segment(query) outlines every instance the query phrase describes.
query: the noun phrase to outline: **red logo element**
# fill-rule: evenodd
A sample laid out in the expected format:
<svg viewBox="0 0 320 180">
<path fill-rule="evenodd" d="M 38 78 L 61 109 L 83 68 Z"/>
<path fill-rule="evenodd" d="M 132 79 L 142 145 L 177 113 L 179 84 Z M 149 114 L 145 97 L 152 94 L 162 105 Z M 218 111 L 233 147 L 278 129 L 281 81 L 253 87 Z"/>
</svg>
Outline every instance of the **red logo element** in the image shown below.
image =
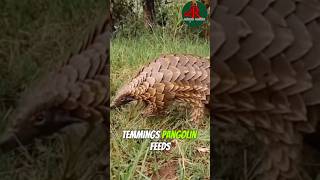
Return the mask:
<svg viewBox="0 0 320 180">
<path fill-rule="evenodd" d="M 192 4 L 189 11 L 185 12 L 184 15 L 186 17 L 196 18 L 200 18 L 201 17 L 199 13 L 200 11 L 198 5 L 197 7 L 197 3 L 192 3 Z"/>
</svg>

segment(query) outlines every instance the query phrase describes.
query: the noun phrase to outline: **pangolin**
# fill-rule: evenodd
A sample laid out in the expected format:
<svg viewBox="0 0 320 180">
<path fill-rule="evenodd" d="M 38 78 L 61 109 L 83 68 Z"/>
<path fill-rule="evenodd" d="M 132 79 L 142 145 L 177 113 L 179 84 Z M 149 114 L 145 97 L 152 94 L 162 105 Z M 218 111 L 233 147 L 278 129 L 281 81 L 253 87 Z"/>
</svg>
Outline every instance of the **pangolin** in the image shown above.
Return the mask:
<svg viewBox="0 0 320 180">
<path fill-rule="evenodd" d="M 212 70 L 211 75 L 212 84 L 211 89 L 211 95 L 212 115 L 214 126 L 218 126 L 222 129 L 229 124 L 245 127 L 255 135 L 257 139 L 264 143 L 266 149 L 263 161 L 255 173 L 255 179 L 277 180 L 306 179 L 307 177 L 300 177 L 301 151 L 303 144 L 303 138 L 305 134 L 314 132 L 319 121 L 320 89 L 320 1 L 312 0 L 214 0 L 211 9 L 211 30 L 212 34 L 211 45 Z M 219 136 L 218 131 L 215 137 Z"/>
<path fill-rule="evenodd" d="M 109 105 L 109 99 L 108 70 L 107 66 L 109 62 L 109 45 L 110 23 L 110 17 L 108 14 L 104 19 L 103 23 L 97 26 L 84 42 L 78 51 L 73 54 L 63 65 L 53 71 L 32 86 L 23 94 L 15 112 L 13 112 L 12 123 L 7 134 L 0 143 L 0 149 L 5 151 L 16 147 L 18 143 L 27 144 L 36 137 L 48 135 L 58 131 L 64 127 L 77 122 L 87 122 L 91 124 L 98 122 L 102 122 L 106 116 L 106 112 Z"/>
<path fill-rule="evenodd" d="M 210 64 L 209 60 L 210 59 L 188 54 L 169 54 L 165 55 L 162 55 L 143 67 L 131 81 L 119 89 L 111 105 L 111 108 L 118 107 L 134 100 L 145 102 L 147 106 L 142 114 L 145 116 L 151 116 L 163 113 L 166 108 L 174 101 L 185 102 L 191 105 L 192 109 L 191 120 L 197 122 L 201 120 L 204 114 L 205 106 L 209 102 L 210 90 Z"/>
</svg>

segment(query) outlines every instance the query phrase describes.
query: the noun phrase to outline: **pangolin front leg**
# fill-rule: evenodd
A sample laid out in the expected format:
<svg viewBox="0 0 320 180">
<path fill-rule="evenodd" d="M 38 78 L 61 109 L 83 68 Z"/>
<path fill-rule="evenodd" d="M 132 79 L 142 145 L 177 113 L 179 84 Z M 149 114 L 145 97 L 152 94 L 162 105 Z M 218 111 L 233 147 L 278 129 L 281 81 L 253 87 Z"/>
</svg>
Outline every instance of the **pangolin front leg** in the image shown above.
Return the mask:
<svg viewBox="0 0 320 180">
<path fill-rule="evenodd" d="M 273 179 L 296 180 L 300 179 L 299 176 L 300 170 L 299 166 L 300 158 L 299 158 L 301 151 L 301 146 L 299 145 L 301 138 L 296 136 L 298 138 L 293 141 L 298 141 L 296 142 L 288 143 L 284 143 L 278 140 L 277 141 L 274 139 L 268 142 L 265 147 L 265 153 L 263 157 L 262 161 L 258 169 L 255 173 L 255 176 L 259 179 L 266 180 Z M 268 138 L 265 135 L 265 139 L 270 139 L 270 136 L 275 136 L 270 134 Z"/>
<path fill-rule="evenodd" d="M 192 121 L 198 124 L 200 122 L 204 115 L 204 104 L 199 100 L 195 100 L 195 101 L 191 103 L 192 110 L 191 117 L 191 121 Z"/>
<path fill-rule="evenodd" d="M 193 122 L 198 123 L 196 124 L 200 123 L 204 116 L 205 103 L 202 100 L 206 98 L 202 95 L 198 93 L 194 93 L 186 92 L 187 93 L 182 93 L 179 95 L 177 95 L 179 101 L 184 102 L 190 104 L 191 110 L 191 116 L 190 120 Z"/>
<path fill-rule="evenodd" d="M 142 113 L 143 116 L 146 117 L 159 116 L 164 115 L 164 110 L 165 110 L 164 106 L 165 102 L 163 100 L 164 94 L 159 94 L 154 97 L 150 98 L 147 102 L 147 106 Z"/>
<path fill-rule="evenodd" d="M 145 117 L 151 117 L 156 115 L 158 113 L 156 113 L 158 108 L 157 108 L 155 103 L 149 103 L 146 107 L 142 113 L 142 116 Z"/>
</svg>

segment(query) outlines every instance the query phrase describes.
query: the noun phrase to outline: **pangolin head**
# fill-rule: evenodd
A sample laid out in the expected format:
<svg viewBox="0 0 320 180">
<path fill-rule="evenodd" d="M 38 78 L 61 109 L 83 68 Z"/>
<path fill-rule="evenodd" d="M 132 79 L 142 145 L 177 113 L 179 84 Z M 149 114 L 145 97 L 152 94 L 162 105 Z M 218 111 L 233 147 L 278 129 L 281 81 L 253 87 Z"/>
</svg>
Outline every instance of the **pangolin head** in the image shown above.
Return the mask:
<svg viewBox="0 0 320 180">
<path fill-rule="evenodd" d="M 49 88 L 41 88 L 30 91 L 24 95 L 18 103 L 17 109 L 13 112 L 11 117 L 9 119 L 9 129 L 0 140 L 0 151 L 8 151 L 13 149 L 20 145 L 26 145 L 32 142 L 36 138 L 50 135 L 58 131 L 64 127 L 75 122 L 79 122 L 78 119 L 74 118 L 70 116 L 69 112 L 63 110 L 57 106 L 62 99 L 60 94 L 56 92 L 55 93 L 54 88 L 47 87 Z"/>
<path fill-rule="evenodd" d="M 130 87 L 129 86 L 125 86 L 123 87 L 117 92 L 115 97 L 110 106 L 111 109 L 118 107 L 119 107 L 128 103 L 134 100 L 135 100 L 135 96 L 132 93 L 132 91 Z"/>
</svg>

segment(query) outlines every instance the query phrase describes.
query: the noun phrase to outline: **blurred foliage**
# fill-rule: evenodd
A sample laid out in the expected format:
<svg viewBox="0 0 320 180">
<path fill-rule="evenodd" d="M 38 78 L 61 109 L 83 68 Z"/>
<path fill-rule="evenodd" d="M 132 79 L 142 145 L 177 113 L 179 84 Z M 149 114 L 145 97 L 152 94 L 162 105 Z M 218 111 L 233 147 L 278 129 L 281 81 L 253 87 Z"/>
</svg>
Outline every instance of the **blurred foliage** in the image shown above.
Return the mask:
<svg viewBox="0 0 320 180">
<path fill-rule="evenodd" d="M 106 8 L 106 2 L 103 0 L 0 0 L 0 86 L 0 110 L 6 110 L 8 107 L 13 106 L 16 99 L 23 90 L 36 78 L 44 71 L 44 72 L 58 61 L 64 60 L 78 45 L 82 40 L 83 35 L 87 32 L 90 26 L 94 24 L 96 20 L 91 20 L 101 16 Z M 78 32 L 79 36 L 72 36 L 73 32 Z"/>
<path fill-rule="evenodd" d="M 191 28 L 184 24 L 182 20 L 182 15 L 181 11 L 183 7 L 189 0 L 166 1 L 168 0 L 155 0 L 155 10 L 156 14 L 155 27 L 153 27 L 152 32 L 144 27 L 143 2 L 145 0 L 125 0 L 127 1 L 119 0 L 112 0 L 112 14 L 114 22 L 115 36 L 129 37 L 140 36 L 146 33 L 152 33 L 161 31 L 161 32 L 170 34 L 176 37 L 181 37 L 188 36 L 192 37 L 196 40 L 199 36 L 203 37 L 202 33 L 207 27 L 203 26 L 196 28 Z"/>
<path fill-rule="evenodd" d="M 106 13 L 107 4 L 105 0 L 0 0 L 0 95 L 0 140 L 10 120 L 10 116 L 14 114 L 15 105 L 23 91 L 43 75 L 63 61 L 73 52 L 78 49 L 85 36 Z M 0 152 L 0 180 L 98 180 L 103 178 L 104 169 L 98 169 L 105 162 L 99 163 L 104 159 L 106 152 L 102 151 L 105 145 L 105 129 L 101 128 L 96 131 L 94 135 L 90 136 L 81 148 L 79 141 L 82 134 L 79 127 L 54 136 L 42 139 L 38 139 L 35 143 L 29 146 L 22 146 L 14 150 L 7 153 Z"/>
</svg>

